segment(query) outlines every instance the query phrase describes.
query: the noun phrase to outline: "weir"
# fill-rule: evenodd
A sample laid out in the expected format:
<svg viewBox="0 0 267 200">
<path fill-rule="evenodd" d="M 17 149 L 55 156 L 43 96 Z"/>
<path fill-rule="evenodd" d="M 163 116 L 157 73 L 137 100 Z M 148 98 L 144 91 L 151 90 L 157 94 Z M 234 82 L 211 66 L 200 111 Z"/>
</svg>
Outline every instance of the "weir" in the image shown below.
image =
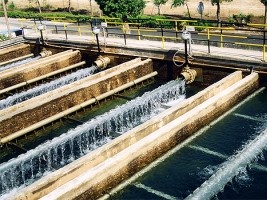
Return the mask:
<svg viewBox="0 0 267 200">
<path fill-rule="evenodd" d="M 96 57 L 95 52 L 91 55 L 84 49 L 80 51 L 69 50 L 61 53 L 57 50 L 53 51 L 54 55 L 27 63 L 9 67 L 0 72 L 0 94 L 4 94 L 29 84 L 74 68 L 82 66 L 81 69 L 46 83 L 12 95 L 0 101 L 0 144 L 4 145 L 12 141 L 19 141 L 21 137 L 61 119 L 70 118 L 73 122 L 78 122 L 79 126 L 69 130 L 60 136 L 48 141 L 5 163 L 0 164 L 0 199 L 95 199 L 108 194 L 110 190 L 190 136 L 196 131 L 223 113 L 259 87 L 259 75 L 255 73 L 237 71 L 230 74 L 226 72 L 217 72 L 212 78 L 210 69 L 203 70 L 203 75 L 200 79 L 209 79 L 209 83 L 216 82 L 185 100 L 185 82 L 189 83 L 198 80 L 202 73 L 190 66 L 190 71 L 171 68 L 171 64 L 156 59 L 136 58 L 124 58 L 120 60 L 120 56 L 111 53 Z M 81 120 L 69 116 L 92 105 L 98 105 L 102 99 L 118 97 L 128 102 L 110 111 L 89 120 Z M 173 80 L 164 85 L 137 98 L 129 97 L 119 93 L 136 85 L 142 88 L 142 82 L 155 77 L 159 80 L 173 77 L 177 78 L 182 71 L 185 80 Z M 93 75 L 96 67 L 88 67 L 88 63 L 95 63 L 104 70 Z M 106 69 L 108 63 L 115 64 L 115 58 L 119 64 L 111 68 Z M 154 189 L 141 184 L 135 184 L 141 188 L 146 188 L 157 193 Z M 174 198 L 175 196 L 165 195 Z"/>
<path fill-rule="evenodd" d="M 5 176 L 1 176 L 1 182 L 2 194 L 18 187 L 27 185 L 34 180 L 42 177 L 42 174 L 55 170 L 51 165 L 51 163 L 58 168 L 64 166 L 70 162 L 90 152 L 111 140 L 113 133 L 122 134 L 162 111 L 161 107 L 161 103 L 167 103 L 171 101 L 176 101 L 178 104 L 184 97 L 184 82 L 173 81 L 159 88 L 125 104 L 103 115 L 91 120 L 59 137 L 45 143 L 17 159 L 15 159 L 7 163 L 0 165 L 0 173 Z M 46 162 L 40 160 L 42 157 Z M 22 173 L 24 177 L 20 177 Z"/>
<path fill-rule="evenodd" d="M 121 177 L 129 176 L 144 165 L 140 163 L 152 162 L 154 156 L 158 156 L 177 143 L 187 137 L 184 133 L 181 136 L 179 129 L 170 128 L 169 122 L 178 127 L 185 127 L 181 130 L 183 133 L 186 129 L 188 134 L 198 127 L 189 127 L 185 124 L 191 124 L 194 117 L 205 119 L 199 112 L 196 116 L 196 111 L 193 111 L 195 106 L 206 115 L 203 108 L 202 104 L 212 96 L 216 99 L 220 99 L 222 104 L 226 103 L 230 105 L 236 100 L 232 99 L 230 102 L 221 92 L 223 88 L 231 88 L 226 94 L 236 91 L 230 97 L 243 94 L 247 88 L 246 83 L 251 82 L 257 83 L 256 73 L 242 80 L 242 72 L 236 72 L 223 80 L 211 86 L 196 96 L 194 96 L 182 102 L 178 105 L 174 106 L 141 125 L 131 130 L 78 160 L 71 163 L 67 166 L 50 174 L 27 188 L 21 194 L 19 198 L 24 198 L 39 199 L 45 192 L 47 195 L 45 199 L 67 198 L 74 198 L 80 195 L 84 195 L 93 199 L 100 195 L 107 188 L 121 180 Z M 153 131 L 158 134 L 157 139 L 153 137 Z M 76 184 L 69 181 L 75 177 Z M 136 164 L 132 165 L 130 160 L 135 160 Z M 203 120 L 199 126 L 203 125 L 207 122 Z M 112 177 L 112 183 L 106 180 Z M 155 152 L 148 149 L 159 149 Z M 162 142 L 165 137 L 168 142 Z M 223 107 L 218 105 L 217 109 Z M 209 105 L 212 101 L 207 101 Z M 172 133 L 177 136 L 171 136 Z M 106 170 L 112 168 L 112 171 Z M 40 191 L 40 188 L 46 189 Z M 108 158 L 108 162 L 104 161 Z M 130 170 L 128 166 L 132 166 Z M 77 178 L 77 173 L 80 174 Z M 245 84 L 244 87 L 240 85 Z M 100 177 L 98 173 L 102 174 Z M 213 101 L 217 104 L 216 100 Z M 87 163 L 85 166 L 83 163 Z M 122 163 L 119 165 L 116 163 Z M 251 89 L 255 87 L 254 85 Z M 186 123 L 181 123 L 183 121 Z M 165 136 L 161 134 L 166 134 Z"/>
<path fill-rule="evenodd" d="M 29 99 L 40 95 L 58 88 L 76 81 L 86 77 L 92 74 L 96 71 L 97 71 L 97 67 L 93 66 L 92 67 L 83 69 L 81 69 L 75 72 L 61 77 L 51 82 L 42 84 L 26 91 L 20 92 L 22 93 L 17 93 L 5 99 L 1 100 L 0 101 L 0 110 L 12 106 Z"/>
</svg>

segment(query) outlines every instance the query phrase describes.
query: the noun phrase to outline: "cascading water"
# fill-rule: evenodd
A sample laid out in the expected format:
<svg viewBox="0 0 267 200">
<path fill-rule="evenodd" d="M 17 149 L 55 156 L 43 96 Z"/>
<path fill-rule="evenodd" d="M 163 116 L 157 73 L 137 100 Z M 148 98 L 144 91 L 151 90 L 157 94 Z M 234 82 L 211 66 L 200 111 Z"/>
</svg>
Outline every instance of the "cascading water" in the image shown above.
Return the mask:
<svg viewBox="0 0 267 200">
<path fill-rule="evenodd" d="M 129 102 L 116 108 L 81 125 L 74 129 L 69 130 L 68 132 L 29 151 L 27 153 L 0 165 L 0 195 L 5 196 L 12 191 L 30 184 L 34 181 L 40 178 L 46 174 L 65 165 L 104 144 L 111 140 L 114 134 L 122 134 L 152 117 L 162 110 L 161 106 L 171 101 L 175 101 L 177 103 L 185 98 L 185 81 L 177 80 L 168 83 Z"/>
<path fill-rule="evenodd" d="M 15 105 L 19 103 L 29 99 L 40 95 L 53 90 L 55 89 L 71 83 L 86 77 L 94 73 L 95 73 L 98 68 L 95 66 L 91 66 L 91 67 L 83 69 L 81 69 L 75 72 L 59 78 L 53 81 L 35 87 L 26 91 L 20 92 L 22 93 L 17 93 L 5 99 L 1 100 L 0 101 L 0 110 L 4 109 L 10 106 Z"/>
<path fill-rule="evenodd" d="M 267 128 L 264 129 L 257 137 L 246 144 L 242 150 L 241 150 L 235 155 L 231 157 L 224 163 L 222 165 L 212 176 L 199 187 L 190 195 L 185 199 L 210 199 L 221 191 L 222 191 L 226 184 L 232 180 L 236 176 L 241 172 L 243 172 L 244 168 L 249 165 L 256 160 L 258 155 L 260 155 L 267 145 Z"/>
<path fill-rule="evenodd" d="M 0 72 L 14 67 L 24 64 L 37 60 L 42 57 L 38 56 L 36 57 L 30 57 L 26 59 L 14 62 L 1 66 L 0 67 Z"/>
</svg>

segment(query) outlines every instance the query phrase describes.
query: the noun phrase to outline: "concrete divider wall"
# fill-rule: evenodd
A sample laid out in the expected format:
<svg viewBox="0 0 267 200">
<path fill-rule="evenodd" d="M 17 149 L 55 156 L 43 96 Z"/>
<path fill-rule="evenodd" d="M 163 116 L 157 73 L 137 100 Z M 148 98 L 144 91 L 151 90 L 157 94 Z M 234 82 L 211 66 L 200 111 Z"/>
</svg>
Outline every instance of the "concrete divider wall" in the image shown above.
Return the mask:
<svg viewBox="0 0 267 200">
<path fill-rule="evenodd" d="M 56 55 L 51 58 L 44 58 L 39 60 L 39 62 L 30 63 L 26 65 L 16 67 L 15 69 L 8 70 L 3 71 L 0 76 L 0 89 L 3 89 L 26 81 L 48 73 L 60 69 L 64 68 L 76 63 L 80 62 L 81 58 L 80 52 L 78 51 L 75 51 L 67 53 L 55 56 Z"/>
<path fill-rule="evenodd" d="M 8 61 L 8 60 L 23 56 L 31 53 L 30 49 L 30 45 L 26 44 L 21 44 L 13 46 L 3 49 L 0 50 L 0 63 L 3 62 Z"/>
<path fill-rule="evenodd" d="M 94 199 L 105 194 L 108 194 L 109 190 L 118 184 L 123 180 L 132 175 L 176 145 L 191 135 L 200 128 L 206 125 L 256 89 L 258 86 L 258 74 L 254 73 L 238 82 L 216 95 L 177 118 L 132 145 L 87 171 L 77 177 L 73 177 L 73 179 L 65 184 L 59 187 L 52 192 L 41 198 L 42 200 L 63 199 Z"/>
<path fill-rule="evenodd" d="M 25 69 L 26 68 L 31 67 L 33 65 L 38 64 L 36 63 L 42 64 L 61 55 L 73 52 L 73 50 L 69 50 L 61 52 L 60 53 L 49 56 L 50 57 L 41 58 L 37 60 L 32 61 L 29 63 L 25 63 L 18 66 L 12 67 L 14 68 L 7 69 L 3 71 L 0 72 L 0 77 L 9 75 L 15 72 L 21 71 Z"/>
<path fill-rule="evenodd" d="M 183 114 L 197 106 L 230 86 L 234 84 L 242 79 L 242 72 L 238 71 L 221 80 L 180 103 L 178 106 L 172 107 L 161 113 L 150 120 L 115 139 L 111 142 L 101 147 L 87 155 L 52 173 L 43 178 L 32 185 L 27 187 L 23 193 L 32 199 L 39 199 L 42 195 L 47 194 L 56 188 L 77 176 L 82 173 L 94 167 L 100 163 L 103 162 L 141 139 L 147 136 L 147 135 L 165 125 Z"/>
<path fill-rule="evenodd" d="M 66 86 L 59 89 L 42 95 L 21 103 L 2 110 L 0 112 L 0 133 L 2 138 L 22 129 L 63 111 L 76 105 L 80 104 L 101 94 L 109 91 L 152 72 L 153 72 L 152 60 L 148 59 L 129 66 L 119 66 L 118 68 L 109 70 L 112 73 L 105 72 L 101 75 L 91 76 L 75 83 Z"/>
</svg>

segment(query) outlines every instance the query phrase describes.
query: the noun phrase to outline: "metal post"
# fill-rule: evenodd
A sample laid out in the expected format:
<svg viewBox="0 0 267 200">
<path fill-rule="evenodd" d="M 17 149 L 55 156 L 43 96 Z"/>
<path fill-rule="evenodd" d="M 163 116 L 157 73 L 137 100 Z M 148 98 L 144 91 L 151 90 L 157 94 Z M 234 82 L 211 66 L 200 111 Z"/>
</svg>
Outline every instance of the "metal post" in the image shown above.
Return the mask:
<svg viewBox="0 0 267 200">
<path fill-rule="evenodd" d="M 188 56 L 187 43 L 187 39 L 184 40 L 185 48 L 185 60 L 184 67 L 187 67 L 189 62 L 188 61 Z"/>
<path fill-rule="evenodd" d="M 266 30 L 263 30 L 264 35 L 263 36 L 263 61 L 267 60 L 266 59 L 266 45 L 265 47 L 266 41 L 265 42 L 266 38 Z"/>
<path fill-rule="evenodd" d="M 266 43 L 265 39 L 266 41 L 266 30 L 262 31 L 264 32 L 263 39 L 263 45 L 267 44 Z"/>
<path fill-rule="evenodd" d="M 42 45 L 44 46 L 44 41 L 43 34 L 43 30 L 40 30 L 41 40 Z"/>
<path fill-rule="evenodd" d="M 66 40 L 68 40 L 67 31 L 65 28 L 64 33 L 65 31 L 65 36 Z"/>
<path fill-rule="evenodd" d="M 210 55 L 210 40 L 208 40 L 208 52 Z"/>
<path fill-rule="evenodd" d="M 98 49 L 98 56 L 100 56 L 100 48 L 99 41 L 98 34 L 95 34 L 96 36 L 97 45 Z"/>
<path fill-rule="evenodd" d="M 124 32 L 124 42 L 126 46 L 126 34 Z"/>
</svg>

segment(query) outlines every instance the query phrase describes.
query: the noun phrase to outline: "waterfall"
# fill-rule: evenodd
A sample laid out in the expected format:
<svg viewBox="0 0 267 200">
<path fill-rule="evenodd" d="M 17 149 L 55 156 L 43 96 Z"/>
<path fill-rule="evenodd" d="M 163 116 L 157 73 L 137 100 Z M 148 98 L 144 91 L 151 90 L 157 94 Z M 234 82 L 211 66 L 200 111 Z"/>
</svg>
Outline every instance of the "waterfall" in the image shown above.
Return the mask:
<svg viewBox="0 0 267 200">
<path fill-rule="evenodd" d="M 7 162 L 0 165 L 0 195 L 3 195 L 13 190 L 30 184 L 44 175 L 65 165 L 95 149 L 111 140 L 114 133 L 117 135 L 125 133 L 134 127 L 144 122 L 162 111 L 161 104 L 176 100 L 182 101 L 185 97 L 185 82 L 180 80 L 176 80 L 168 83 L 135 99 L 115 108 L 104 114 L 96 117 L 85 123 L 52 140 L 40 145 L 34 149 Z"/>
<path fill-rule="evenodd" d="M 81 69 L 75 72 L 61 77 L 48 83 L 42 84 L 26 91 L 20 92 L 6 98 L 7 99 L 0 100 L 0 110 L 4 109 L 11 106 L 27 100 L 53 90 L 55 89 L 71 83 L 86 77 L 94 73 L 97 69 L 97 67 L 93 66 L 92 67 Z"/>
<path fill-rule="evenodd" d="M 255 160 L 256 160 L 258 155 L 260 155 L 262 151 L 266 148 L 267 142 L 267 127 L 254 139 L 249 142 L 244 146 L 242 150 L 238 151 L 237 154 L 231 157 L 225 162 L 222 165 L 212 176 L 199 187 L 190 195 L 185 199 L 210 199 L 214 196 L 219 192 L 222 191 L 225 185 L 241 172 L 243 171 L 246 166 L 250 164 Z"/>
</svg>

